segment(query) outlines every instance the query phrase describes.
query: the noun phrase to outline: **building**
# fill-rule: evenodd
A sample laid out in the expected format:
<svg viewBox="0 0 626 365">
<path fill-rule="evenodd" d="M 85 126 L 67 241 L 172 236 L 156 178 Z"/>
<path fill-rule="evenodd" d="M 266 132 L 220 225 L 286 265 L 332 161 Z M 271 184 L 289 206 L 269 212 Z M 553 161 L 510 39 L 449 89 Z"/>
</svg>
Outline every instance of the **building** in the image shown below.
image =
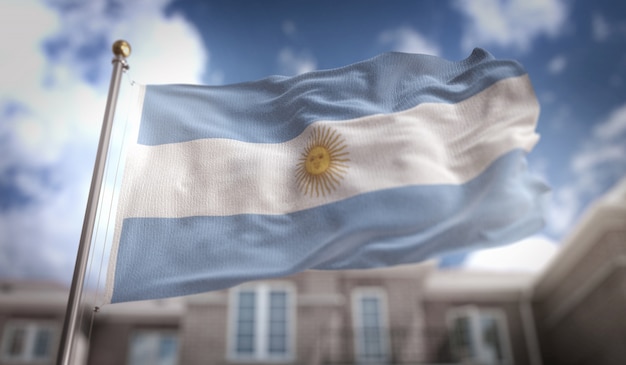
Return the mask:
<svg viewBox="0 0 626 365">
<path fill-rule="evenodd" d="M 626 364 L 626 268 L 626 185 L 625 181 L 592 206 L 551 264 L 539 275 L 520 273 L 497 274 L 462 270 L 440 271 L 433 262 L 378 270 L 328 271 L 309 271 L 279 279 L 247 283 L 232 289 L 173 299 L 117 304 L 103 307 L 92 319 L 90 308 L 86 308 L 75 363 L 95 365 L 107 364 L 309 364 L 466 364 L 551 365 L 581 364 L 598 365 Z M 53 364 L 66 298 L 65 289 L 49 285 L 5 283 L 0 286 L 0 364 Z"/>
<path fill-rule="evenodd" d="M 626 364 L 626 317 L 623 312 L 626 307 L 626 179 L 599 200 L 588 210 L 572 233 L 565 241 L 559 254 L 538 279 L 533 289 L 533 305 L 537 324 L 539 341 L 544 364 Z"/>
<path fill-rule="evenodd" d="M 0 282 L 0 364 L 54 364 L 67 303 L 68 291 L 64 286 L 52 283 L 44 283 L 22 282 L 18 283 L 6 282 Z M 86 338 L 83 331 L 79 332 L 77 336 L 73 365 L 84 364 L 88 351 Z"/>
<path fill-rule="evenodd" d="M 521 292 L 531 283 L 532 275 L 495 275 L 438 272 L 433 264 L 370 271 L 304 272 L 285 279 L 249 283 L 230 290 L 168 300 L 120 304 L 112 306 L 98 314 L 91 341 L 90 364 L 124 363 L 134 352 L 152 342 L 154 354 L 164 354 L 163 345 L 178 353 L 179 364 L 293 363 L 298 364 L 347 364 L 365 362 L 402 364 L 453 363 L 454 355 L 451 351 L 451 331 L 457 331 L 458 351 L 479 351 L 474 357 L 485 359 L 494 357 L 509 363 L 526 363 L 527 342 L 520 305 Z M 466 348 L 472 341 L 464 331 L 472 329 L 481 333 L 490 331 L 497 337 L 474 348 Z"/>
</svg>

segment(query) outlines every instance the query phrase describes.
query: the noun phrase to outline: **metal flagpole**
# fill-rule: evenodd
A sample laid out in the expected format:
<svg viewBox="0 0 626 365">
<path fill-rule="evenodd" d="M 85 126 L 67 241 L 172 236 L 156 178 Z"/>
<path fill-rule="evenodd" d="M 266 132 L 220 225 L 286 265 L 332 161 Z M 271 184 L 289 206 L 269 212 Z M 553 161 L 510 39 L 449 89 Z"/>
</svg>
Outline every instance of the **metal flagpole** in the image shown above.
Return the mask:
<svg viewBox="0 0 626 365">
<path fill-rule="evenodd" d="M 81 235 L 73 277 L 70 289 L 65 319 L 60 341 L 57 359 L 57 365 L 69 365 L 76 328 L 77 319 L 80 312 L 80 301 L 82 294 L 91 241 L 102 183 L 111 132 L 120 85 L 121 78 L 123 70 L 128 69 L 126 58 L 130 55 L 131 47 L 126 41 L 118 40 L 112 46 L 114 57 L 112 61 L 113 69 L 107 101 L 96 157 Z"/>
</svg>

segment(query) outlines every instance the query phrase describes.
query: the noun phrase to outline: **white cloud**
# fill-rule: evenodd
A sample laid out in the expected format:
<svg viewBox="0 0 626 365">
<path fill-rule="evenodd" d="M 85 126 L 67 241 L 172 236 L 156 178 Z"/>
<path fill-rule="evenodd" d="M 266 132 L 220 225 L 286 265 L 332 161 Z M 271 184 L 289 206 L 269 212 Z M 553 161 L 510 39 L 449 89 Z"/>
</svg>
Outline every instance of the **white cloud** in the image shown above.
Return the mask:
<svg viewBox="0 0 626 365">
<path fill-rule="evenodd" d="M 21 116 L 22 120 L 16 123 L 16 135 L 26 148 L 30 148 L 32 154 L 55 160 L 68 139 L 78 139 L 77 134 L 85 134 L 84 138 L 97 138 L 111 70 L 111 45 L 116 38 L 125 38 L 135 47 L 129 62 L 131 66 L 131 76 L 138 81 L 148 83 L 173 82 L 199 82 L 208 56 L 196 31 L 178 15 L 165 20 L 161 12 L 162 3 L 155 6 L 148 2 L 133 2 L 121 9 L 119 14 L 106 14 L 106 1 L 92 1 L 83 3 L 66 13 L 59 12 L 33 1 L 3 3 L 2 16 L 7 18 L 8 22 L 0 22 L 0 34 L 3 44 L 15 51 L 3 58 L 3 65 L 0 69 L 0 78 L 4 81 L 0 87 L 0 102 L 17 101 L 26 106 L 30 113 Z M 102 55 L 82 55 L 89 46 L 102 41 Z M 84 75 L 90 71 L 103 76 L 98 83 L 87 82 Z M 43 44 L 56 44 L 53 58 L 47 58 Z"/>
<path fill-rule="evenodd" d="M 610 35 L 611 31 L 610 26 L 602 14 L 596 13 L 592 15 L 592 36 L 594 40 L 598 42 L 602 42 L 606 40 Z"/>
<path fill-rule="evenodd" d="M 567 8 L 563 0 L 460 0 L 456 2 L 457 7 L 467 18 L 462 44 L 463 50 L 469 50 L 475 47 L 485 47 L 493 44 L 504 47 L 513 47 L 525 52 L 529 49 L 534 39 L 542 35 L 553 37 L 559 35 L 566 20 Z"/>
<path fill-rule="evenodd" d="M 622 104 L 609 113 L 606 119 L 592 130 L 589 140 L 570 158 L 569 165 L 572 176 L 568 183 L 555 190 L 552 195 L 552 203 L 548 206 L 547 217 L 547 228 L 550 233 L 557 235 L 561 235 L 571 228 L 576 218 L 589 198 L 605 192 L 616 182 L 626 175 L 626 104 Z"/>
<path fill-rule="evenodd" d="M 465 268 L 494 271 L 508 271 L 539 272 L 546 266 L 558 251 L 558 244 L 545 236 L 537 235 L 539 236 L 533 236 L 513 244 L 505 246 L 477 251 L 468 256 L 464 263 Z"/>
<path fill-rule="evenodd" d="M 604 176 L 608 173 L 626 173 L 626 103 L 611 111 L 605 121 L 597 125 L 593 128 L 591 138 L 584 148 L 573 156 L 571 163 L 571 167 L 573 171 L 592 180 L 596 180 Z"/>
<path fill-rule="evenodd" d="M 68 45 L 61 48 L 59 57 L 75 66 L 91 68 L 95 62 L 105 76 L 103 80 L 106 86 L 109 80 L 111 55 L 110 46 L 116 39 L 125 39 L 130 43 L 133 49 L 128 61 L 131 66 L 131 74 L 137 81 L 145 83 L 196 83 L 201 81 L 209 55 L 202 45 L 201 37 L 197 30 L 192 26 L 179 14 L 173 14 L 166 18 L 163 14 L 163 9 L 169 1 L 149 1 L 145 0 L 120 3 L 118 11 L 107 11 L 107 0 L 88 1 L 69 11 L 61 14 L 63 28 L 53 37 Z M 80 56 L 85 49 L 98 40 L 103 40 L 104 51 L 99 57 L 86 60 Z"/>
<path fill-rule="evenodd" d="M 35 200 L 33 204 L 28 204 L 0 213 L 0 230 L 2 234 L 0 245 L 0 277 L 28 278 L 65 281 L 70 278 L 73 270 L 77 245 L 85 207 L 84 198 L 87 192 L 88 179 L 75 171 L 70 170 L 70 166 L 54 166 L 58 170 L 54 173 L 61 184 L 66 184 L 63 174 L 80 180 L 57 189 L 41 187 L 33 193 Z M 84 164 L 86 159 L 80 157 L 80 151 L 62 156 L 69 161 Z"/>
<path fill-rule="evenodd" d="M 200 82 L 209 57 L 196 30 L 180 16 L 175 14 L 166 18 L 162 12 L 168 1 L 137 1 L 120 3 L 114 10 L 109 2 L 102 0 L 76 3 L 64 10 L 54 8 L 55 1 L 44 3 L 34 1 L 11 0 L 0 3 L 0 40 L 7 50 L 0 62 L 0 140 L 0 187 L 14 193 L 11 201 L 5 199 L 0 213 L 0 277 L 24 277 L 68 280 L 73 269 L 95 154 L 111 71 L 111 45 L 116 38 L 127 39 L 134 48 L 129 60 L 132 78 L 140 82 L 150 83 L 169 82 Z M 125 101 L 120 100 L 118 111 Z"/>
<path fill-rule="evenodd" d="M 623 137 L 626 132 L 626 103 L 620 107 L 612 111 L 607 120 L 603 123 L 596 126 L 593 131 L 594 136 L 601 140 L 609 140 L 621 136 Z"/>
<path fill-rule="evenodd" d="M 583 152 L 576 154 L 572 159 L 571 166 L 574 172 L 583 174 L 601 164 L 621 161 L 626 162 L 626 147 L 620 144 L 607 144 L 605 145 L 599 145 L 592 148 L 588 148 Z"/>
<path fill-rule="evenodd" d="M 277 58 L 279 67 L 281 73 L 287 75 L 297 75 L 316 70 L 317 66 L 317 62 L 313 56 L 306 52 L 296 53 L 292 48 L 283 48 L 279 53 Z"/>
<path fill-rule="evenodd" d="M 574 222 L 574 220 L 581 207 L 581 203 L 579 193 L 575 187 L 571 185 L 566 185 L 566 186 L 555 188 L 550 195 L 551 200 L 546 209 L 546 227 L 547 231 L 558 236 L 559 236 L 568 231 Z"/>
<path fill-rule="evenodd" d="M 560 55 L 561 56 L 557 56 L 550 60 L 547 67 L 549 72 L 554 75 L 559 74 L 564 70 L 567 65 L 567 60 L 564 56 Z"/>
<path fill-rule="evenodd" d="M 436 44 L 432 42 L 415 30 L 409 27 L 402 27 L 385 31 L 381 33 L 378 39 L 380 43 L 391 46 L 392 50 L 400 52 L 428 54 L 437 56 L 440 55 L 440 49 Z"/>
<path fill-rule="evenodd" d="M 8 0 L 0 3 L 0 38 L 3 42 L 2 67 L 0 67 L 0 100 L 11 97 L 26 98 L 30 96 L 32 85 L 37 85 L 43 77 L 46 61 L 44 55 L 40 52 L 42 34 L 50 34 L 58 28 L 59 22 L 58 16 L 52 11 L 34 1 Z"/>
</svg>

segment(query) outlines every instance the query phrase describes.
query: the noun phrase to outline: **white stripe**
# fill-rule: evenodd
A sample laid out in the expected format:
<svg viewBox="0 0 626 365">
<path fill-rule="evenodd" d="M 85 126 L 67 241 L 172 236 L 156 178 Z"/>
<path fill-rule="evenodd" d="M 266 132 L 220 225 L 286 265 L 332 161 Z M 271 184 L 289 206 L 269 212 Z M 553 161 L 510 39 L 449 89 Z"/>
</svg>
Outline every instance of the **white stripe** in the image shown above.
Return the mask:
<svg viewBox="0 0 626 365">
<path fill-rule="evenodd" d="M 467 100 L 455 104 L 426 103 L 409 110 L 391 114 L 369 116 L 342 122 L 317 122 L 293 140 L 275 144 L 260 144 L 221 139 L 204 139 L 181 143 L 152 146 L 136 145 L 130 150 L 122 188 L 121 217 L 164 217 L 215 216 L 241 214 L 283 214 L 345 199 L 366 192 L 418 184 L 461 184 L 477 176 L 499 156 L 516 148 L 530 151 L 539 138 L 534 131 L 539 108 L 527 75 L 525 75 L 503 80 Z M 303 194 L 296 184 L 296 166 L 313 127 L 328 125 L 345 139 L 349 153 L 348 169 L 339 187 L 328 195 L 317 197 Z"/>
</svg>

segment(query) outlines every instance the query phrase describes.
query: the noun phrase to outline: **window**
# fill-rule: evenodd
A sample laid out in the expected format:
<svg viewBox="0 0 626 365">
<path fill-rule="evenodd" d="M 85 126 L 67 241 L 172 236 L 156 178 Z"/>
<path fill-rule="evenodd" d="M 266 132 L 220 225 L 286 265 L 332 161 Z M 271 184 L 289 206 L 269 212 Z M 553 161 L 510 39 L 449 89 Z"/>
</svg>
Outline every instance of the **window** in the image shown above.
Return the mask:
<svg viewBox="0 0 626 365">
<path fill-rule="evenodd" d="M 389 354 L 386 302 L 385 292 L 379 288 L 357 288 L 353 293 L 352 299 L 353 307 L 353 318 L 355 338 L 355 349 L 357 362 L 362 363 L 384 363 L 388 360 Z"/>
<path fill-rule="evenodd" d="M 234 360 L 265 361 L 290 361 L 293 356 L 292 336 L 294 323 L 293 316 L 293 287 L 287 284 L 279 283 L 262 283 L 245 285 L 231 290 L 231 304 L 230 348 L 229 355 Z"/>
<path fill-rule="evenodd" d="M 511 354 L 505 315 L 502 310 L 494 309 L 481 309 L 471 306 L 452 309 L 448 315 L 448 326 L 450 331 L 451 347 L 453 355 L 459 361 L 469 361 L 484 364 L 512 364 Z"/>
<path fill-rule="evenodd" d="M 47 322 L 38 322 L 16 321 L 7 323 L 5 327 L 0 354 L 3 360 L 19 363 L 20 362 L 46 361 L 52 359 L 56 343 L 57 328 L 55 324 Z"/>
<path fill-rule="evenodd" d="M 129 365 L 173 365 L 177 364 L 178 350 L 178 337 L 176 333 L 172 331 L 162 330 L 147 330 L 135 332 L 132 336 L 130 344 L 129 361 Z"/>
</svg>

